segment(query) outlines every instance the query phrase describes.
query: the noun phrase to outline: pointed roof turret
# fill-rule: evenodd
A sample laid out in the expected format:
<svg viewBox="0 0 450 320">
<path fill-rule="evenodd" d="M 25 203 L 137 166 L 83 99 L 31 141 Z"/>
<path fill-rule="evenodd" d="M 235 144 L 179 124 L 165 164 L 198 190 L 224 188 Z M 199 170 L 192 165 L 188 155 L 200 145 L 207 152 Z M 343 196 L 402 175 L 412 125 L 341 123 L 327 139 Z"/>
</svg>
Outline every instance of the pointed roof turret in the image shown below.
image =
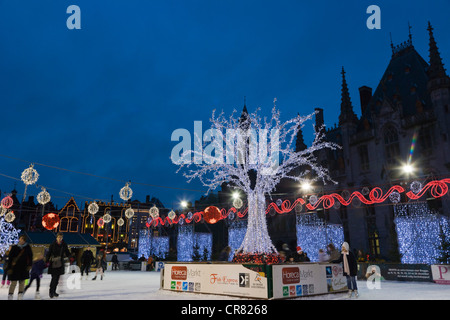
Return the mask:
<svg viewBox="0 0 450 320">
<path fill-rule="evenodd" d="M 346 122 L 355 122 L 357 121 L 357 117 L 353 110 L 353 106 L 352 105 L 348 88 L 345 76 L 345 71 L 343 66 L 341 71 L 342 77 L 341 101 L 341 111 L 339 117 L 339 125 L 340 125 Z"/>
<path fill-rule="evenodd" d="M 436 42 L 434 36 L 433 32 L 433 28 L 428 20 L 428 27 L 427 29 L 429 33 L 429 56 L 430 60 L 429 62 L 430 66 L 428 72 L 430 79 L 443 78 L 447 77 L 445 68 L 438 50 Z"/>
</svg>

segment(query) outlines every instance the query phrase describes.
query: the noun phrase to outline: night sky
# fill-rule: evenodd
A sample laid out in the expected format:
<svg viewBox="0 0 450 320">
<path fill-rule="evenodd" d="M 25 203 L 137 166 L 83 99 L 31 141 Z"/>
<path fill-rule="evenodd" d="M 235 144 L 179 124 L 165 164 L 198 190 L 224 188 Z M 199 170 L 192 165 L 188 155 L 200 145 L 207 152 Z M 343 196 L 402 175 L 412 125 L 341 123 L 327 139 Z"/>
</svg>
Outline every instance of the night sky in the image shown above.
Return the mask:
<svg viewBox="0 0 450 320">
<path fill-rule="evenodd" d="M 23 1 L 0 1 L 0 105 L 1 111 L 0 188 L 3 196 L 16 186 L 20 198 L 24 191 L 23 183 L 7 177 L 19 179 L 22 171 L 32 162 L 71 170 L 65 171 L 39 165 L 35 167 L 40 175 L 38 184 L 48 187 L 54 203 L 61 208 L 72 194 L 82 207 L 85 200 L 92 199 L 120 201 L 119 192 L 125 181 L 132 180 L 133 198 L 144 202 L 146 194 L 159 198 L 166 207 L 177 207 L 182 199 L 195 201 L 207 190 L 197 182 L 188 184 L 169 157 L 176 142 L 171 142 L 171 133 L 178 128 L 185 128 L 192 132 L 194 121 L 201 120 L 206 129 L 213 109 L 230 113 L 235 109 L 241 111 L 245 95 L 249 112 L 261 106 L 263 113 L 269 113 L 276 96 L 283 120 L 313 112 L 315 107 L 323 107 L 326 126 L 330 127 L 338 122 L 340 101 L 341 67 L 345 67 L 347 80 L 356 114 L 360 116 L 359 87 L 365 85 L 376 88 L 391 58 L 390 31 L 395 45 L 408 39 L 408 21 L 412 27 L 413 43 L 417 51 L 428 61 L 428 44 L 427 21 L 431 20 L 440 52 L 446 67 L 450 67 L 450 19 L 450 1 L 315 1 L 236 1 L 152 0 L 114 1 L 55 0 Z M 366 8 L 373 3 L 381 7 L 381 30 L 368 30 Z M 73 3 L 81 8 L 81 30 L 68 30 L 66 8 Z M 304 130 L 306 143 L 311 144 L 312 125 Z M 26 195 L 35 195 L 41 190 L 31 185 Z"/>
</svg>

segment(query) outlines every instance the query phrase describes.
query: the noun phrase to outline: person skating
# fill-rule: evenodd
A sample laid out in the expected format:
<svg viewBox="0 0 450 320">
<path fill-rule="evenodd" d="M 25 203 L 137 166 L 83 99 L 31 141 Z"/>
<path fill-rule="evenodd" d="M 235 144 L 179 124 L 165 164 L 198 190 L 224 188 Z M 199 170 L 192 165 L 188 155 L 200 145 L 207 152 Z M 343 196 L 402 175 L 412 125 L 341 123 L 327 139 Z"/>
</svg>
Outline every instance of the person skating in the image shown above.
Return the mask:
<svg viewBox="0 0 450 320">
<path fill-rule="evenodd" d="M 96 268 L 96 273 L 93 279 L 91 280 L 96 280 L 98 273 L 100 273 L 101 280 L 103 280 L 104 272 L 104 262 L 103 264 L 104 257 L 100 254 L 97 255 Z"/>
<path fill-rule="evenodd" d="M 19 237 L 18 244 L 13 246 L 10 251 L 9 255 L 8 278 L 11 282 L 8 292 L 8 300 L 12 300 L 15 289 L 19 282 L 18 295 L 18 299 L 22 301 L 23 297 L 25 284 L 25 280 L 29 278 L 29 272 L 31 268 L 32 264 L 32 251 L 30 246 L 26 241 L 26 236 L 23 235 Z"/>
<path fill-rule="evenodd" d="M 94 259 L 93 253 L 92 252 L 90 247 L 89 245 L 83 253 L 81 259 L 81 277 L 83 277 L 83 274 L 85 271 L 87 280 L 89 272 L 90 271 L 91 265 Z"/>
<path fill-rule="evenodd" d="M 49 263 L 48 274 L 51 274 L 51 280 L 49 290 L 49 294 L 50 298 L 58 297 L 59 295 L 56 291 L 60 276 L 64 274 L 64 257 L 70 257 L 70 252 L 67 245 L 63 240 L 63 234 L 58 232 L 56 239 L 50 246 L 45 260 Z"/>
<path fill-rule="evenodd" d="M 36 280 L 36 286 L 35 299 L 40 299 L 40 291 L 39 293 L 40 285 L 40 280 L 42 276 L 44 270 L 47 266 L 45 262 L 44 261 L 44 255 L 41 253 L 39 253 L 33 263 L 30 274 L 30 280 L 28 284 L 24 289 L 24 293 L 29 289 L 33 281 Z"/>
</svg>

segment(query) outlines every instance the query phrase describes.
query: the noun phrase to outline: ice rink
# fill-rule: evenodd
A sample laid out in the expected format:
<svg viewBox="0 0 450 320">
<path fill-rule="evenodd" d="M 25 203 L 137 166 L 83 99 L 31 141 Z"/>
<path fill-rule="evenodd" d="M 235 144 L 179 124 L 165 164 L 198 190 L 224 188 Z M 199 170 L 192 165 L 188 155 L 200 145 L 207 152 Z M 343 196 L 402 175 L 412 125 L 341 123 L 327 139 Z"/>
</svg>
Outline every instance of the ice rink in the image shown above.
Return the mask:
<svg viewBox="0 0 450 320">
<path fill-rule="evenodd" d="M 62 275 L 57 291 L 60 295 L 57 300 L 247 300 L 246 298 L 192 293 L 186 292 L 173 292 L 160 289 L 160 272 L 125 271 L 110 271 L 105 273 L 105 277 L 101 281 L 98 276 L 94 282 L 92 272 L 87 279 L 83 277 L 80 281 L 80 273 Z M 359 296 L 358 300 L 450 300 L 450 286 L 437 284 L 429 282 L 407 282 L 381 281 L 379 289 L 370 289 L 365 281 L 358 281 Z M 349 300 L 346 294 L 339 293 L 297 298 L 299 300 Z M 44 274 L 41 280 L 40 294 L 42 300 L 49 300 L 48 291 L 50 280 L 50 275 Z M 34 281 L 29 289 L 25 294 L 24 300 L 34 300 L 36 288 Z M 0 300 L 8 300 L 8 290 L 6 286 L 0 289 Z M 17 287 L 13 298 L 17 300 Z"/>
</svg>

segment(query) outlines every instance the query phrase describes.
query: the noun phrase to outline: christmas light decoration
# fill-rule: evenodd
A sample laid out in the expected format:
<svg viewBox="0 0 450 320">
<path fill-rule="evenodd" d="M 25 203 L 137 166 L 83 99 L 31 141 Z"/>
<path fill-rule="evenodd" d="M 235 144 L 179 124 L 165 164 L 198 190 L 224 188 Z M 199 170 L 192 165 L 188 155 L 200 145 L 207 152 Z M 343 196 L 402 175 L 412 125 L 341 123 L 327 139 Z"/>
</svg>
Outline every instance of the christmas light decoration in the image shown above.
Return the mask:
<svg viewBox="0 0 450 320">
<path fill-rule="evenodd" d="M 440 229 L 442 228 L 447 238 L 450 237 L 450 223 L 449 218 L 438 214 L 435 210 L 431 210 L 426 202 L 418 202 L 414 203 L 407 203 L 394 205 L 394 221 L 398 239 L 399 251 L 401 255 L 401 262 L 407 264 L 434 264 L 438 263 L 440 243 Z"/>
<path fill-rule="evenodd" d="M 50 195 L 43 186 L 42 189 L 42 190 L 39 194 L 38 192 L 37 199 L 38 203 L 42 204 L 40 205 L 44 205 L 46 204 L 51 200 L 51 196 Z"/>
<path fill-rule="evenodd" d="M 118 219 L 117 224 L 119 226 L 123 226 L 124 224 L 124 220 L 122 217 Z"/>
<path fill-rule="evenodd" d="M 97 222 L 97 226 L 100 228 L 104 226 L 105 223 L 103 219 L 101 218 L 99 218 Z"/>
<path fill-rule="evenodd" d="M 25 185 L 31 185 L 37 182 L 39 175 L 35 169 L 33 164 L 30 164 L 29 168 L 25 169 L 22 173 L 21 175 L 21 179 Z"/>
<path fill-rule="evenodd" d="M 172 209 L 168 214 L 169 219 L 173 220 L 176 216 L 176 214 Z"/>
<path fill-rule="evenodd" d="M 328 224 L 314 213 L 310 213 L 308 214 L 296 214 L 296 225 L 297 245 L 301 247 L 308 256 L 312 262 L 318 262 L 318 250 L 322 248 L 325 252 L 328 244 L 333 243 L 339 249 L 344 241 L 344 236 L 343 227 L 340 225 L 332 224 Z"/>
<path fill-rule="evenodd" d="M 95 202 L 90 203 L 88 207 L 88 211 L 91 215 L 95 215 L 98 212 L 99 208 L 98 204 L 94 201 Z"/>
<path fill-rule="evenodd" d="M 4 217 L 5 221 L 9 223 L 13 221 L 14 221 L 15 217 L 15 215 L 13 211 L 8 211 L 5 215 Z"/>
<path fill-rule="evenodd" d="M 258 110 L 251 114 L 243 113 L 240 117 L 233 114 L 229 117 L 225 117 L 223 111 L 217 118 L 214 111 L 211 120 L 212 124 L 211 131 L 215 133 L 215 140 L 209 145 L 200 141 L 200 137 L 196 136 L 195 144 L 200 147 L 193 150 L 185 150 L 179 159 L 171 160 L 181 168 L 188 168 L 193 164 L 197 167 L 184 173 L 189 182 L 197 178 L 212 191 L 224 182 L 229 182 L 236 188 L 246 193 L 248 204 L 248 218 L 247 233 L 241 246 L 238 250 L 245 254 L 264 254 L 277 253 L 268 233 L 266 217 L 266 209 L 265 196 L 274 190 L 282 178 L 289 178 L 300 182 L 305 181 L 306 172 L 293 174 L 294 169 L 303 165 L 308 166 L 315 175 L 324 182 L 329 179 L 327 170 L 317 164 L 314 155 L 317 151 L 325 148 L 336 149 L 337 145 L 323 140 L 324 130 L 317 130 L 312 146 L 302 151 L 296 152 L 294 140 L 305 121 L 312 119 L 314 114 L 304 117 L 299 116 L 285 122 L 280 121 L 280 112 L 276 109 L 274 101 L 271 120 L 261 119 Z M 217 154 L 223 154 L 223 146 L 220 146 L 220 137 L 227 136 L 226 161 L 217 158 Z M 202 147 L 211 149 L 213 145 L 216 149 L 213 155 L 203 151 Z M 269 130 L 271 134 L 269 142 L 268 136 Z M 270 149 L 270 157 L 266 154 Z M 203 161 L 195 161 L 197 159 L 203 159 Z M 190 161 L 193 156 L 194 162 Z"/>
<path fill-rule="evenodd" d="M 13 225 L 10 223 L 6 222 L 4 218 L 2 216 L 0 219 L 0 255 L 4 256 L 7 250 L 8 250 L 10 246 L 18 243 L 18 241 L 20 230 L 15 229 Z"/>
<path fill-rule="evenodd" d="M 240 209 L 243 205 L 243 201 L 239 198 L 237 198 L 233 200 L 233 205 L 236 209 Z"/>
<path fill-rule="evenodd" d="M 132 197 L 133 193 L 132 189 L 129 187 L 130 183 L 131 182 L 127 182 L 125 186 L 120 190 L 119 195 L 122 200 L 128 201 Z"/>
<path fill-rule="evenodd" d="M 104 223 L 108 223 L 111 222 L 112 218 L 109 212 L 105 213 L 102 217 L 102 218 L 104 222 Z"/>
<path fill-rule="evenodd" d="M 241 245 L 244 239 L 247 229 L 247 221 L 245 220 L 234 220 L 229 224 L 228 231 L 228 246 L 230 246 L 231 250 L 229 257 L 229 261 L 233 261 L 232 260 L 234 256 L 234 253 Z"/>
<path fill-rule="evenodd" d="M 127 208 L 125 211 L 125 216 L 129 219 L 131 219 L 134 215 L 134 210 L 130 207 L 131 208 Z"/>
<path fill-rule="evenodd" d="M 149 213 L 152 218 L 154 219 L 158 217 L 159 217 L 159 209 L 155 206 L 153 206 L 153 207 L 149 209 Z"/>
<path fill-rule="evenodd" d="M 182 226 L 179 226 L 178 230 L 177 245 L 177 261 L 194 261 L 194 248 L 198 249 L 197 250 L 197 254 L 202 258 L 206 248 L 207 254 L 207 259 L 209 260 L 211 255 L 212 243 L 212 234 L 208 233 L 195 233 L 192 225 L 186 225 Z"/>
<path fill-rule="evenodd" d="M 48 213 L 42 217 L 42 226 L 48 230 L 52 230 L 58 227 L 58 226 L 60 222 L 60 218 L 58 214 L 52 213 Z"/>
<path fill-rule="evenodd" d="M 8 196 L 4 197 L 1 201 L 1 206 L 7 209 L 9 209 L 13 204 L 13 200 L 11 196 Z"/>
<path fill-rule="evenodd" d="M 158 259 L 164 259 L 167 257 L 169 250 L 169 237 L 158 236 L 154 236 L 151 231 L 145 229 L 140 231 L 139 236 L 138 256 L 143 256 L 148 259 L 150 255 Z"/>
<path fill-rule="evenodd" d="M 363 205 L 381 204 L 388 199 L 395 204 L 399 202 L 401 198 L 401 193 L 405 193 L 405 189 L 399 185 L 392 186 L 385 194 L 378 186 L 369 191 L 371 192 L 363 191 L 364 195 L 358 191 L 351 193 L 346 189 L 340 194 L 335 193 L 323 195 L 315 201 L 315 198 L 312 198 L 314 204 L 306 202 L 303 198 L 299 198 L 294 201 L 278 199 L 276 202 L 272 202 L 268 204 L 265 210 L 265 215 L 272 211 L 281 214 L 285 214 L 293 212 L 297 213 L 301 213 L 305 207 L 309 212 L 323 207 L 325 209 L 333 208 L 338 209 L 342 206 L 348 206 L 352 204 L 356 207 Z M 429 181 L 421 190 L 416 189 L 409 191 L 404 195 L 411 200 L 417 200 L 424 196 L 429 191 L 431 196 L 435 198 L 440 198 L 448 193 L 448 186 L 450 179 Z M 172 220 L 167 217 L 164 219 L 157 217 L 152 221 L 154 227 L 160 225 L 164 226 L 167 224 L 176 224 L 182 221 L 188 224 L 194 221 L 197 223 L 204 217 L 204 211 L 200 211 L 195 213 L 190 212 L 186 215 L 182 214 Z M 238 211 L 237 208 L 233 207 L 227 210 L 223 208 L 219 209 L 220 213 L 220 219 L 228 218 L 231 215 L 241 218 L 245 217 L 248 213 L 248 207 Z"/>
<path fill-rule="evenodd" d="M 206 208 L 203 215 L 203 219 L 208 223 L 210 224 L 214 224 L 215 223 L 221 219 L 221 213 L 219 209 L 217 207 L 213 206 L 210 206 Z"/>
</svg>

